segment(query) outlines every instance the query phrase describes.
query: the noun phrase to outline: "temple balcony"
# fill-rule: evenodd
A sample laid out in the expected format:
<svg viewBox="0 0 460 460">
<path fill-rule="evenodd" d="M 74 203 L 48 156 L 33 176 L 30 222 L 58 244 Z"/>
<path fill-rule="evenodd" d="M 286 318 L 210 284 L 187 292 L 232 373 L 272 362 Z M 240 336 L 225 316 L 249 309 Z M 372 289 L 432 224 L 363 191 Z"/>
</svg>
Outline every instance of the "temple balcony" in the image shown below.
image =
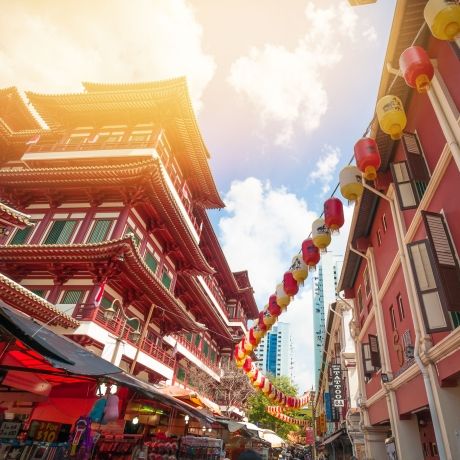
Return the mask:
<svg viewBox="0 0 460 460">
<path fill-rule="evenodd" d="M 92 339 L 107 346 L 107 344 L 112 337 L 123 341 L 123 354 L 132 360 L 139 349 L 137 362 L 145 366 L 168 379 L 172 379 L 175 362 L 175 357 L 170 354 L 154 343 L 146 337 L 137 342 L 133 338 L 133 328 L 120 316 L 116 316 L 110 320 L 106 319 L 101 308 L 97 308 L 92 304 L 76 304 L 75 308 L 72 316 L 80 322 L 80 326 L 74 332 L 75 335 L 87 335 Z M 108 352 L 109 356 L 102 356 L 107 359 L 111 360 L 110 352 L 112 351 L 108 346 Z"/>
<path fill-rule="evenodd" d="M 40 141 L 34 144 L 30 144 L 21 159 L 25 163 L 31 167 L 37 168 L 67 165 L 71 162 L 80 166 L 84 164 L 104 165 L 117 163 L 135 159 L 150 158 L 159 159 L 163 176 L 170 192 L 177 205 L 181 211 L 196 241 L 199 243 L 203 225 L 193 213 L 192 196 L 189 186 L 183 176 L 182 170 L 172 152 L 171 148 L 162 129 L 154 133 L 142 136 L 133 135 L 133 130 L 124 135 L 107 137 L 96 134 L 79 136 L 69 143 L 69 138 L 64 142 L 48 142 Z M 143 140 L 138 140 L 141 136 Z"/>
</svg>

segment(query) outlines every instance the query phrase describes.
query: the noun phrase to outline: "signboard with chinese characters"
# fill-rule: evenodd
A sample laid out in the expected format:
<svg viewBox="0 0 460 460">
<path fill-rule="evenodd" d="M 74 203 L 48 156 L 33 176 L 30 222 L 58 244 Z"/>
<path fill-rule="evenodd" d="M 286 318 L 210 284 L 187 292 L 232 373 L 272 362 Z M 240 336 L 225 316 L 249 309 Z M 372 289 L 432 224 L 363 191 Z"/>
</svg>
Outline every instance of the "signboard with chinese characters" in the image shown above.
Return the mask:
<svg viewBox="0 0 460 460">
<path fill-rule="evenodd" d="M 332 386 L 333 391 L 332 394 L 332 399 L 333 407 L 344 407 L 344 394 L 342 382 L 342 372 L 340 364 L 331 364 Z"/>
<path fill-rule="evenodd" d="M 3 421 L 0 425 L 0 439 L 12 439 L 16 438 L 21 428 L 22 424 L 21 422 L 7 421 Z"/>
</svg>

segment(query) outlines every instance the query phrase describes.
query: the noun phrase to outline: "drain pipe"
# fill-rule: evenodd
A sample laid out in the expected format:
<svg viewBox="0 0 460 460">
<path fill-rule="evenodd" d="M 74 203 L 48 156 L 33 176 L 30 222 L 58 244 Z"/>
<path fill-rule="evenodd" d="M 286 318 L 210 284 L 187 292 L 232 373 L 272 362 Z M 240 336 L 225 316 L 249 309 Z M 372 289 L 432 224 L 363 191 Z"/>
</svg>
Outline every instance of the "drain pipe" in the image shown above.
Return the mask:
<svg viewBox="0 0 460 460">
<path fill-rule="evenodd" d="M 446 449 L 434 396 L 432 384 L 426 368 L 420 357 L 421 327 L 419 322 L 420 318 L 415 308 L 416 292 L 414 296 L 414 281 L 410 276 L 411 273 L 407 266 L 408 255 L 407 248 L 402 239 L 402 233 L 403 225 L 400 214 L 396 208 L 394 197 L 390 197 L 382 193 L 364 182 L 363 184 L 366 189 L 375 194 L 389 203 L 395 227 L 397 242 L 401 260 L 401 265 L 408 292 L 409 299 L 409 303 L 415 331 L 415 336 L 414 359 L 421 373 L 427 395 L 428 403 L 435 433 L 439 456 L 440 460 L 447 460 Z"/>
</svg>

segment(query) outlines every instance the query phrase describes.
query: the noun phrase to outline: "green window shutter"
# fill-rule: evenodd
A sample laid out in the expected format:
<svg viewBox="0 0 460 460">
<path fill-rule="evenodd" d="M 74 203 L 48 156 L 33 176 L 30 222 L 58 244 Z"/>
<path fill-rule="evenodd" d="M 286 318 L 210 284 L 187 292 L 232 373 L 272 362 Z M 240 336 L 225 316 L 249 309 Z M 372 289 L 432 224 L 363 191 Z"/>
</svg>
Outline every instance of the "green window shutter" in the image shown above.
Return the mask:
<svg viewBox="0 0 460 460">
<path fill-rule="evenodd" d="M 145 261 L 146 265 L 150 268 L 151 271 L 155 273 L 157 269 L 158 265 L 158 261 L 156 259 L 151 253 L 147 252 L 145 257 Z"/>
<path fill-rule="evenodd" d="M 213 350 L 211 350 L 210 356 L 210 360 L 214 363 L 216 360 L 216 352 Z"/>
<path fill-rule="evenodd" d="M 112 303 L 107 297 L 102 297 L 100 305 L 104 308 L 111 308 L 109 307 L 113 304 Z"/>
<path fill-rule="evenodd" d="M 201 337 L 199 335 L 195 335 L 195 341 L 194 343 L 196 347 L 200 347 L 199 346 L 201 340 Z"/>
<path fill-rule="evenodd" d="M 22 229 L 17 229 L 12 239 L 10 240 L 9 245 L 19 245 L 24 244 L 28 237 L 31 233 L 33 228 L 32 226 L 29 226 Z"/>
<path fill-rule="evenodd" d="M 177 379 L 180 381 L 184 381 L 186 377 L 186 375 L 185 371 L 182 367 L 178 367 L 177 375 Z"/>
<path fill-rule="evenodd" d="M 202 350 L 204 355 L 207 357 L 209 353 L 209 345 L 207 341 L 203 341 L 203 346 Z"/>
<path fill-rule="evenodd" d="M 97 220 L 94 225 L 87 241 L 89 243 L 98 243 L 104 241 L 106 237 L 110 227 L 112 223 L 112 220 Z"/>
<path fill-rule="evenodd" d="M 456 311 L 451 311 L 450 313 L 452 320 L 452 324 L 453 322 L 454 329 L 460 326 L 460 313 Z"/>
<path fill-rule="evenodd" d="M 170 288 L 172 280 L 172 278 L 168 273 L 166 269 L 163 270 L 162 278 L 162 282 L 164 286 L 168 289 Z"/>
<path fill-rule="evenodd" d="M 187 333 L 185 336 L 185 337 L 188 342 L 192 342 L 192 333 Z"/>
<path fill-rule="evenodd" d="M 43 244 L 65 244 L 69 242 L 71 236 L 76 224 L 76 221 L 55 221 L 52 226 L 50 231 Z"/>
<path fill-rule="evenodd" d="M 131 234 L 134 239 L 136 247 L 139 246 L 140 240 L 139 236 L 135 233 L 134 229 L 128 226 L 125 231 L 124 236 L 126 236 L 129 234 Z"/>
<path fill-rule="evenodd" d="M 67 290 L 64 295 L 61 301 L 59 302 L 62 304 L 77 304 L 82 296 L 83 291 L 79 290 Z"/>
</svg>

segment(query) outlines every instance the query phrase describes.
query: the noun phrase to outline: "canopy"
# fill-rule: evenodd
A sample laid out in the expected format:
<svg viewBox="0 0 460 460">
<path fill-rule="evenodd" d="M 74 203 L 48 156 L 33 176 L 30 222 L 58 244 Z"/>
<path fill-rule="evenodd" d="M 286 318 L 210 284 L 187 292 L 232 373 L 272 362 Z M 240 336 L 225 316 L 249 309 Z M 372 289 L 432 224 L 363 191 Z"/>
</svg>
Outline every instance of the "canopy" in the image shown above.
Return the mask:
<svg viewBox="0 0 460 460">
<path fill-rule="evenodd" d="M 276 448 L 282 447 L 287 444 L 285 440 L 280 437 L 274 432 L 272 430 L 262 429 L 261 429 L 259 433 L 259 436 L 266 441 L 268 441 L 271 445 L 271 447 Z"/>
<path fill-rule="evenodd" d="M 345 434 L 345 431 L 343 430 L 339 430 L 328 437 L 324 439 L 321 445 L 324 446 L 331 443 L 336 440 L 341 436 Z"/>
</svg>

